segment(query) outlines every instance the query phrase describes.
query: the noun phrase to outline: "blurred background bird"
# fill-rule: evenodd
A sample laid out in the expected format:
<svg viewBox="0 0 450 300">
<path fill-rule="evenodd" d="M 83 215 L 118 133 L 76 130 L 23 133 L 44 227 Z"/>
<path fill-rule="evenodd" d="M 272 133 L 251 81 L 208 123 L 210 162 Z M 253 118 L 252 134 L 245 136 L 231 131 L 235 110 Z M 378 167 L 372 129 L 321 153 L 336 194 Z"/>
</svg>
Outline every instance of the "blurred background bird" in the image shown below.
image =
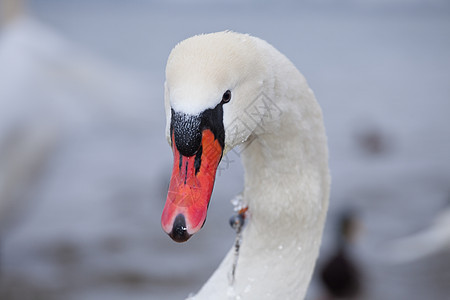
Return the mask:
<svg viewBox="0 0 450 300">
<path fill-rule="evenodd" d="M 428 225 L 414 233 L 394 240 L 389 242 L 386 247 L 386 261 L 397 264 L 411 263 L 420 260 L 426 259 L 427 257 L 442 253 L 450 256 L 450 197 L 448 197 L 447 204 L 441 209 L 437 213 L 430 221 Z"/>
<path fill-rule="evenodd" d="M 359 299 L 363 292 L 363 277 L 361 269 L 358 263 L 358 259 L 354 257 L 352 247 L 360 229 L 360 222 L 356 214 L 353 210 L 347 209 L 340 214 L 336 227 L 335 240 L 335 248 L 331 255 L 326 259 L 324 264 L 319 269 L 321 283 L 325 294 L 322 299 Z"/>
</svg>

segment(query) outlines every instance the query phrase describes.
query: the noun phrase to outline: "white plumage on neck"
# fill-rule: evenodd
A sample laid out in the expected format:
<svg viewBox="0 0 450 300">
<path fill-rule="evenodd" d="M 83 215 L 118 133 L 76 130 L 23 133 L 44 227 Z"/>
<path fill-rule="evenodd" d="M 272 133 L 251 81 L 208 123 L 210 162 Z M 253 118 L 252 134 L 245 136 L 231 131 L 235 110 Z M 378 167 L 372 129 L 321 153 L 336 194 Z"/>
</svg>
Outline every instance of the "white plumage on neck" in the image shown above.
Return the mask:
<svg viewBox="0 0 450 300">
<path fill-rule="evenodd" d="M 303 299 L 310 281 L 318 253 L 328 205 L 329 191 L 328 155 L 326 139 L 321 110 L 304 78 L 287 58 L 267 43 L 251 36 L 228 32 L 193 37 L 183 42 L 174 49 L 168 62 L 166 92 L 166 105 L 180 105 L 182 95 L 194 90 L 198 97 L 190 99 L 194 107 L 209 106 L 215 90 L 220 94 L 227 89 L 232 89 L 233 99 L 224 108 L 224 118 L 226 151 L 244 141 L 243 162 L 245 170 L 245 186 L 243 197 L 249 208 L 249 219 L 244 230 L 235 282 L 231 296 L 228 277 L 231 268 L 234 248 L 229 252 L 217 270 L 193 299 Z M 198 66 L 185 61 L 193 58 L 190 49 L 200 44 L 209 63 Z M 179 73 L 190 68 L 195 70 L 186 85 L 186 77 Z M 204 84 L 209 84 L 205 96 L 198 91 Z M 175 99 L 171 98 L 172 89 L 176 90 Z M 207 56 L 215 52 L 214 58 Z M 213 75 L 214 70 L 222 74 Z M 190 106 L 185 102 L 180 106 Z"/>
</svg>

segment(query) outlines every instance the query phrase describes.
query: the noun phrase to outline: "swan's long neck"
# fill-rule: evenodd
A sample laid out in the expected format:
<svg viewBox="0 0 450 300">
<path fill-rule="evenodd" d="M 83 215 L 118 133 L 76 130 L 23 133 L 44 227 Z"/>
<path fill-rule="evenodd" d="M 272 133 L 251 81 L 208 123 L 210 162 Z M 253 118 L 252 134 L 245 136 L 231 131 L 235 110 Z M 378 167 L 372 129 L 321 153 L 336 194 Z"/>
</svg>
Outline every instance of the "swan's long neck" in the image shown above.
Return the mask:
<svg viewBox="0 0 450 300">
<path fill-rule="evenodd" d="M 326 143 L 321 118 L 316 119 L 320 112 L 314 104 L 307 108 L 313 111 L 299 113 L 299 108 L 292 105 L 286 105 L 278 124 L 274 124 L 276 128 L 283 129 L 271 131 L 271 127 L 255 139 L 243 155 L 246 186 L 244 193 L 244 201 L 249 205 L 250 219 L 248 227 L 244 233 L 241 254 L 237 272 L 237 289 L 245 291 L 247 287 L 253 285 L 248 281 L 255 273 L 260 278 L 253 280 L 262 284 L 253 288 L 261 291 L 259 299 L 301 299 L 306 292 L 318 253 L 328 202 L 328 187 L 329 183 L 327 165 Z M 252 293 L 252 299 L 256 299 Z"/>
<path fill-rule="evenodd" d="M 311 111 L 305 112 L 304 107 L 302 112 L 294 105 L 286 105 L 286 110 L 281 112 L 282 116 L 274 125 L 275 129 L 269 128 L 255 137 L 243 153 L 243 162 L 245 170 L 245 183 L 244 198 L 250 209 L 252 227 L 259 231 L 263 229 L 266 233 L 265 236 L 272 234 L 273 238 L 263 238 L 265 245 L 272 242 L 279 243 L 282 238 L 297 240 L 298 236 L 292 236 L 296 232 L 305 233 L 303 226 L 315 226 L 318 221 L 323 222 L 322 218 L 327 208 L 329 178 L 328 177 L 326 140 L 321 119 L 315 120 L 320 114 L 319 107 L 310 107 Z"/>
<path fill-rule="evenodd" d="M 292 74 L 284 74 L 283 78 L 288 78 L 293 82 L 279 82 L 275 73 L 274 92 L 266 100 L 266 104 L 273 105 L 273 110 L 263 118 L 259 132 L 255 132 L 246 143 L 242 158 L 245 170 L 245 180 L 244 201 L 249 207 L 249 220 L 243 235 L 234 288 L 236 294 L 242 299 L 303 299 L 310 281 L 319 249 L 328 203 L 329 190 L 328 159 L 326 140 L 321 111 L 311 91 L 303 78 L 290 63 L 286 62 L 286 68 L 283 72 L 292 72 Z M 229 289 L 227 276 L 231 268 L 234 248 L 231 250 L 219 268 L 201 290 L 195 299 L 229 299 L 225 290 Z"/>
</svg>

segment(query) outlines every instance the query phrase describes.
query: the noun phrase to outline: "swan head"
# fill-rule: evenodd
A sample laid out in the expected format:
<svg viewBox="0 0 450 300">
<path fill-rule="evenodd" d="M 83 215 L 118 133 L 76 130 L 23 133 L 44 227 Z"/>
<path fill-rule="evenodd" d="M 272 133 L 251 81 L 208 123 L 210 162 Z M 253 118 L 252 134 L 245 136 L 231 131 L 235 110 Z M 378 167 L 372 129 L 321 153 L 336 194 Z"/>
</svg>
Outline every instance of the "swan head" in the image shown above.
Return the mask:
<svg viewBox="0 0 450 300">
<path fill-rule="evenodd" d="M 166 135 L 173 152 L 174 158 L 173 170 L 166 202 L 161 219 L 162 228 L 175 242 L 184 242 L 204 225 L 218 165 L 223 155 L 235 146 L 247 140 L 258 125 L 258 117 L 245 112 L 262 92 L 265 85 L 267 69 L 262 56 L 257 50 L 257 39 L 247 35 L 230 32 L 220 32 L 195 36 L 180 42 L 172 51 L 167 62 L 165 87 Z"/>
</svg>

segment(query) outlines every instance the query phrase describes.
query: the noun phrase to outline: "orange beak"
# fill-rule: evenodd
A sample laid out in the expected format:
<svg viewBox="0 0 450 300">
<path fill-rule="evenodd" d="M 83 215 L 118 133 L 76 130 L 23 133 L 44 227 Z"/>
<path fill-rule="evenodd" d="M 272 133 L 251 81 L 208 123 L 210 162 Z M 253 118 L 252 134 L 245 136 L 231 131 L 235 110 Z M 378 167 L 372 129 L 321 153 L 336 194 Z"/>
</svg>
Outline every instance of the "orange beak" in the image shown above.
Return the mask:
<svg viewBox="0 0 450 300">
<path fill-rule="evenodd" d="M 174 157 L 173 171 L 171 178 L 166 202 L 161 219 L 162 228 L 175 242 L 182 242 L 186 241 L 195 233 L 200 230 L 206 219 L 207 211 L 214 184 L 216 171 L 222 156 L 223 149 L 211 130 L 205 128 L 201 133 L 201 142 L 200 147 L 194 155 L 190 156 L 185 156 L 181 154 L 175 142 L 175 136 L 172 132 L 172 149 Z"/>
</svg>

